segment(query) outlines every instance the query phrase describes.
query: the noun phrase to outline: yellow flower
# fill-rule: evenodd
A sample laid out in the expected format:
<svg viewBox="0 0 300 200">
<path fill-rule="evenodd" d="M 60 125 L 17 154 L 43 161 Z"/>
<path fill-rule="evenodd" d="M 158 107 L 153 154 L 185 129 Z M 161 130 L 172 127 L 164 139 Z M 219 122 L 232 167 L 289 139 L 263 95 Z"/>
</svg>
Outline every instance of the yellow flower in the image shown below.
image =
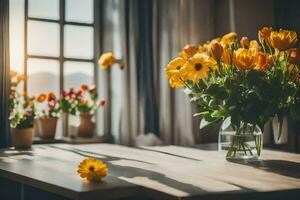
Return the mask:
<svg viewBox="0 0 300 200">
<path fill-rule="evenodd" d="M 220 43 L 216 42 L 215 42 L 211 44 L 209 50 L 210 54 L 214 59 L 219 60 L 221 57 L 223 52 L 223 48 Z"/>
<path fill-rule="evenodd" d="M 256 67 L 254 67 L 258 70 L 262 70 L 263 71 L 267 69 L 271 66 L 272 62 L 272 58 L 271 55 L 268 55 L 262 52 L 258 52 L 256 56 Z"/>
<path fill-rule="evenodd" d="M 216 61 L 213 59 L 203 54 L 198 54 L 200 53 L 196 54 L 188 60 L 180 70 L 180 72 L 184 80 L 190 80 L 194 82 L 194 83 L 198 83 L 200 79 L 207 77 L 209 69 L 212 68 L 212 69 L 215 68 L 216 64 Z"/>
<path fill-rule="evenodd" d="M 248 49 L 240 48 L 234 52 L 233 57 L 233 62 L 235 66 L 241 69 L 245 70 L 249 70 L 253 68 L 254 68 L 256 59 L 255 61 L 256 53 L 257 51 L 254 49 Z"/>
<path fill-rule="evenodd" d="M 87 158 L 84 160 L 79 164 L 77 172 L 79 173 L 81 178 L 85 178 L 89 181 L 99 181 L 108 174 L 108 169 L 106 165 L 101 161 L 94 158 Z"/>
<path fill-rule="evenodd" d="M 229 45 L 231 43 L 236 42 L 237 38 L 237 33 L 233 32 L 231 32 L 223 36 L 221 40 L 221 44 L 224 46 Z"/>
<path fill-rule="evenodd" d="M 260 43 L 268 42 L 269 37 L 272 31 L 273 31 L 272 27 L 264 27 L 258 31 L 258 36 Z"/>
<path fill-rule="evenodd" d="M 227 48 L 224 48 L 223 51 L 223 53 L 221 57 L 221 61 L 226 64 L 229 65 L 231 65 L 232 59 L 232 55 L 231 51 Z"/>
<path fill-rule="evenodd" d="M 272 47 L 281 50 L 286 50 L 293 47 L 296 44 L 297 40 L 297 33 L 293 31 L 290 31 L 281 29 L 278 31 L 272 31 L 269 38 L 269 42 Z"/>
<path fill-rule="evenodd" d="M 245 36 L 241 38 L 240 43 L 243 48 L 249 48 L 250 43 L 248 37 L 245 37 Z"/>
<path fill-rule="evenodd" d="M 170 61 L 168 65 L 165 70 L 167 77 L 168 77 L 170 86 L 174 88 L 180 88 L 184 86 L 184 84 L 181 79 L 180 71 L 181 67 L 185 64 L 186 60 L 183 58 L 179 57 Z"/>
<path fill-rule="evenodd" d="M 107 69 L 108 68 L 116 62 L 116 59 L 113 53 L 111 52 L 106 52 L 108 53 L 103 53 L 100 57 L 98 61 L 99 67 L 100 65 L 103 69 Z"/>
<path fill-rule="evenodd" d="M 260 48 L 260 47 L 257 41 L 255 40 L 251 40 L 249 46 L 250 49 L 254 49 L 259 50 Z"/>
<path fill-rule="evenodd" d="M 296 64 L 300 65 L 300 50 L 297 48 L 292 48 L 290 52 L 289 58 L 289 62 L 292 64 Z"/>
</svg>

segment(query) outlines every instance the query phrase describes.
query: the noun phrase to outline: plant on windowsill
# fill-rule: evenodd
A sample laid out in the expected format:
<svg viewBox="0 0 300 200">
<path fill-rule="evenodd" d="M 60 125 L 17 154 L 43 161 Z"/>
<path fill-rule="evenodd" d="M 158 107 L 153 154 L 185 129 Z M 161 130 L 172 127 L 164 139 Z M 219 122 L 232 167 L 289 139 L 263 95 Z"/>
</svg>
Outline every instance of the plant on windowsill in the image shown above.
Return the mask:
<svg viewBox="0 0 300 200">
<path fill-rule="evenodd" d="M 41 137 L 45 139 L 54 139 L 55 137 L 56 128 L 57 124 L 57 121 L 60 116 L 61 110 L 60 103 L 56 96 L 53 92 L 51 92 L 47 94 L 42 93 L 36 97 L 36 104 L 37 122 L 39 126 L 41 129 Z"/>
<path fill-rule="evenodd" d="M 259 31 L 259 40 L 260 44 L 255 40 L 249 41 L 247 37 L 242 37 L 239 44 L 237 38 L 237 34 L 233 32 L 199 46 L 189 45 L 184 48 L 176 59 L 170 61 L 166 69 L 166 73 L 171 87 L 178 88 L 184 87 L 186 92 L 191 99 L 197 106 L 198 111 L 194 116 L 201 116 L 205 120 L 202 127 L 213 125 L 223 120 L 219 135 L 219 150 L 227 150 L 226 159 L 231 160 L 257 160 L 260 155 L 262 147 L 262 131 L 266 122 L 277 116 L 281 121 L 288 115 L 295 119 L 300 118 L 300 72 L 299 68 L 300 60 L 300 52 L 298 48 L 294 48 L 297 41 L 297 34 L 293 31 L 284 30 L 274 31 L 270 28 L 265 27 Z"/>
<path fill-rule="evenodd" d="M 11 70 L 10 74 L 11 84 L 10 96 L 9 97 L 10 101 L 9 105 L 10 111 L 10 116 L 9 116 L 11 131 L 11 135 L 13 146 L 16 148 L 30 148 L 32 144 L 34 131 L 34 127 L 33 123 L 35 115 L 34 98 L 28 97 L 24 91 L 21 95 L 18 91 L 18 87 L 20 83 L 26 79 L 26 77 L 15 72 Z"/>
<path fill-rule="evenodd" d="M 78 131 L 77 133 L 79 137 L 91 137 L 94 135 L 95 131 L 95 124 L 93 121 L 94 114 L 98 107 L 102 107 L 105 105 L 105 101 L 103 100 L 98 101 L 97 97 L 98 99 L 97 89 L 95 85 L 90 86 L 83 84 L 76 94 L 75 98 L 76 104 L 76 110 L 80 117 L 80 123 L 78 127 Z"/>
</svg>

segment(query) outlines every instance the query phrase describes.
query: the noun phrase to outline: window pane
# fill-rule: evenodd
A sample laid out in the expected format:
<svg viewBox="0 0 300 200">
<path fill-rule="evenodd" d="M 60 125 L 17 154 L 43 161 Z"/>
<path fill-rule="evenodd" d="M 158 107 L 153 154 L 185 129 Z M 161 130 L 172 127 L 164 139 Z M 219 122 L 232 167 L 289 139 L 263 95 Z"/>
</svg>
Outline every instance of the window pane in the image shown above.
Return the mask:
<svg viewBox="0 0 300 200">
<path fill-rule="evenodd" d="M 39 93 L 46 92 L 54 92 L 57 96 L 59 93 L 59 63 L 57 60 L 39 59 L 28 59 L 28 94 L 29 96 L 38 95 Z"/>
<path fill-rule="evenodd" d="M 64 28 L 64 56 L 70 58 L 76 58 L 91 59 L 93 58 L 94 44 L 94 29 L 91 27 L 78 26 L 70 25 L 65 25 Z"/>
<path fill-rule="evenodd" d="M 93 1 L 95 0 L 66 0 L 66 7 L 65 20 L 68 21 L 77 22 L 88 23 L 92 23 L 94 22 Z"/>
<path fill-rule="evenodd" d="M 28 16 L 31 17 L 42 18 L 58 20 L 59 18 L 59 0 L 29 0 L 28 3 Z"/>
<path fill-rule="evenodd" d="M 9 3 L 9 33 L 10 41 L 9 39 L 10 45 L 10 68 L 20 73 L 23 73 L 24 63 L 24 0 L 10 0 Z"/>
<path fill-rule="evenodd" d="M 70 87 L 74 87 L 78 89 L 82 84 L 86 84 L 90 85 L 93 84 L 94 76 L 94 63 L 90 62 L 80 62 L 70 61 L 66 61 L 64 64 L 64 85 L 65 89 L 69 89 Z"/>
<path fill-rule="evenodd" d="M 59 41 L 60 37 L 59 32 L 59 25 L 58 23 L 54 23 L 35 21 L 29 20 L 28 23 L 28 53 L 31 55 L 36 55 L 51 56 L 58 57 L 59 55 Z"/>
</svg>

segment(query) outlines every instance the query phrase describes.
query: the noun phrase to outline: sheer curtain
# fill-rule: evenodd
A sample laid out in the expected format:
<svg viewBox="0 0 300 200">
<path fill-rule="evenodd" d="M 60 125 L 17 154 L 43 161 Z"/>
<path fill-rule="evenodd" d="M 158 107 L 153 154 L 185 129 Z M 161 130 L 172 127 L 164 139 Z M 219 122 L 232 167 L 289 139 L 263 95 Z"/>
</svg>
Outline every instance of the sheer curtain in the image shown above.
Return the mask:
<svg viewBox="0 0 300 200">
<path fill-rule="evenodd" d="M 9 146 L 9 121 L 8 123 L 9 110 L 8 105 L 9 99 L 9 1 L 7 0 L 1 0 L 0 3 L 0 148 L 7 147 Z"/>
<path fill-rule="evenodd" d="M 144 134 L 151 132 L 158 136 L 165 144 L 190 145 L 197 143 L 217 141 L 218 128 L 203 131 L 199 130 L 200 119 L 192 116 L 196 108 L 190 103 L 189 99 L 182 90 L 176 90 L 169 88 L 164 69 L 169 61 L 176 56 L 185 44 L 198 44 L 231 31 L 235 31 L 252 36 L 256 35 L 256 31 L 263 25 L 273 25 L 272 18 L 273 14 L 272 2 L 266 6 L 261 6 L 258 0 L 251 1 L 245 6 L 236 0 L 155 0 L 102 0 L 101 15 L 101 37 L 99 54 L 106 51 L 113 51 L 119 57 L 124 59 L 126 66 L 123 72 L 114 66 L 110 71 L 99 70 L 99 76 L 100 94 L 108 99 L 108 105 L 100 116 L 102 131 L 108 134 L 112 133 L 116 143 L 127 145 L 133 145 L 137 135 Z M 245 12 L 249 6 L 255 11 L 255 15 L 261 16 L 261 20 L 255 17 L 255 24 L 251 17 L 254 13 Z"/>
</svg>

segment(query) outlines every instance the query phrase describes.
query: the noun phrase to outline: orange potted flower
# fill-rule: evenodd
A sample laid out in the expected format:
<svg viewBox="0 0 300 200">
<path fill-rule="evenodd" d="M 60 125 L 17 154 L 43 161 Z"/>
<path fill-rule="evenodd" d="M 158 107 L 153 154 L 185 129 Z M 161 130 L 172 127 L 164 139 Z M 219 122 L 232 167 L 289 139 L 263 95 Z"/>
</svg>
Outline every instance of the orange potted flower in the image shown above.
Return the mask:
<svg viewBox="0 0 300 200">
<path fill-rule="evenodd" d="M 37 121 L 41 128 L 42 136 L 45 139 L 54 139 L 56 130 L 57 122 L 58 119 L 60 115 L 61 110 L 59 102 L 57 99 L 56 95 L 52 92 L 51 92 L 47 94 L 41 94 L 36 98 L 37 106 Z"/>
<path fill-rule="evenodd" d="M 26 79 L 26 77 L 17 73 L 12 71 L 10 74 L 11 80 L 10 106 L 10 114 L 9 118 L 10 122 L 11 132 L 12 143 L 15 148 L 30 148 L 32 144 L 33 139 L 34 127 L 33 123 L 35 115 L 34 98 L 29 98 L 24 91 L 22 95 L 18 91 L 18 87 L 20 83 Z"/>
<path fill-rule="evenodd" d="M 79 114 L 80 118 L 80 123 L 78 127 L 78 136 L 81 137 L 91 137 L 94 135 L 95 129 L 95 124 L 92 119 L 93 119 L 94 113 L 97 108 L 101 106 L 101 107 L 104 106 L 105 102 L 104 100 L 98 101 L 97 99 L 98 95 L 97 93 L 97 89 L 95 85 L 90 86 L 83 84 L 80 89 L 80 90 L 76 92 L 76 98 L 75 96 L 76 106 L 76 110 Z"/>
</svg>

